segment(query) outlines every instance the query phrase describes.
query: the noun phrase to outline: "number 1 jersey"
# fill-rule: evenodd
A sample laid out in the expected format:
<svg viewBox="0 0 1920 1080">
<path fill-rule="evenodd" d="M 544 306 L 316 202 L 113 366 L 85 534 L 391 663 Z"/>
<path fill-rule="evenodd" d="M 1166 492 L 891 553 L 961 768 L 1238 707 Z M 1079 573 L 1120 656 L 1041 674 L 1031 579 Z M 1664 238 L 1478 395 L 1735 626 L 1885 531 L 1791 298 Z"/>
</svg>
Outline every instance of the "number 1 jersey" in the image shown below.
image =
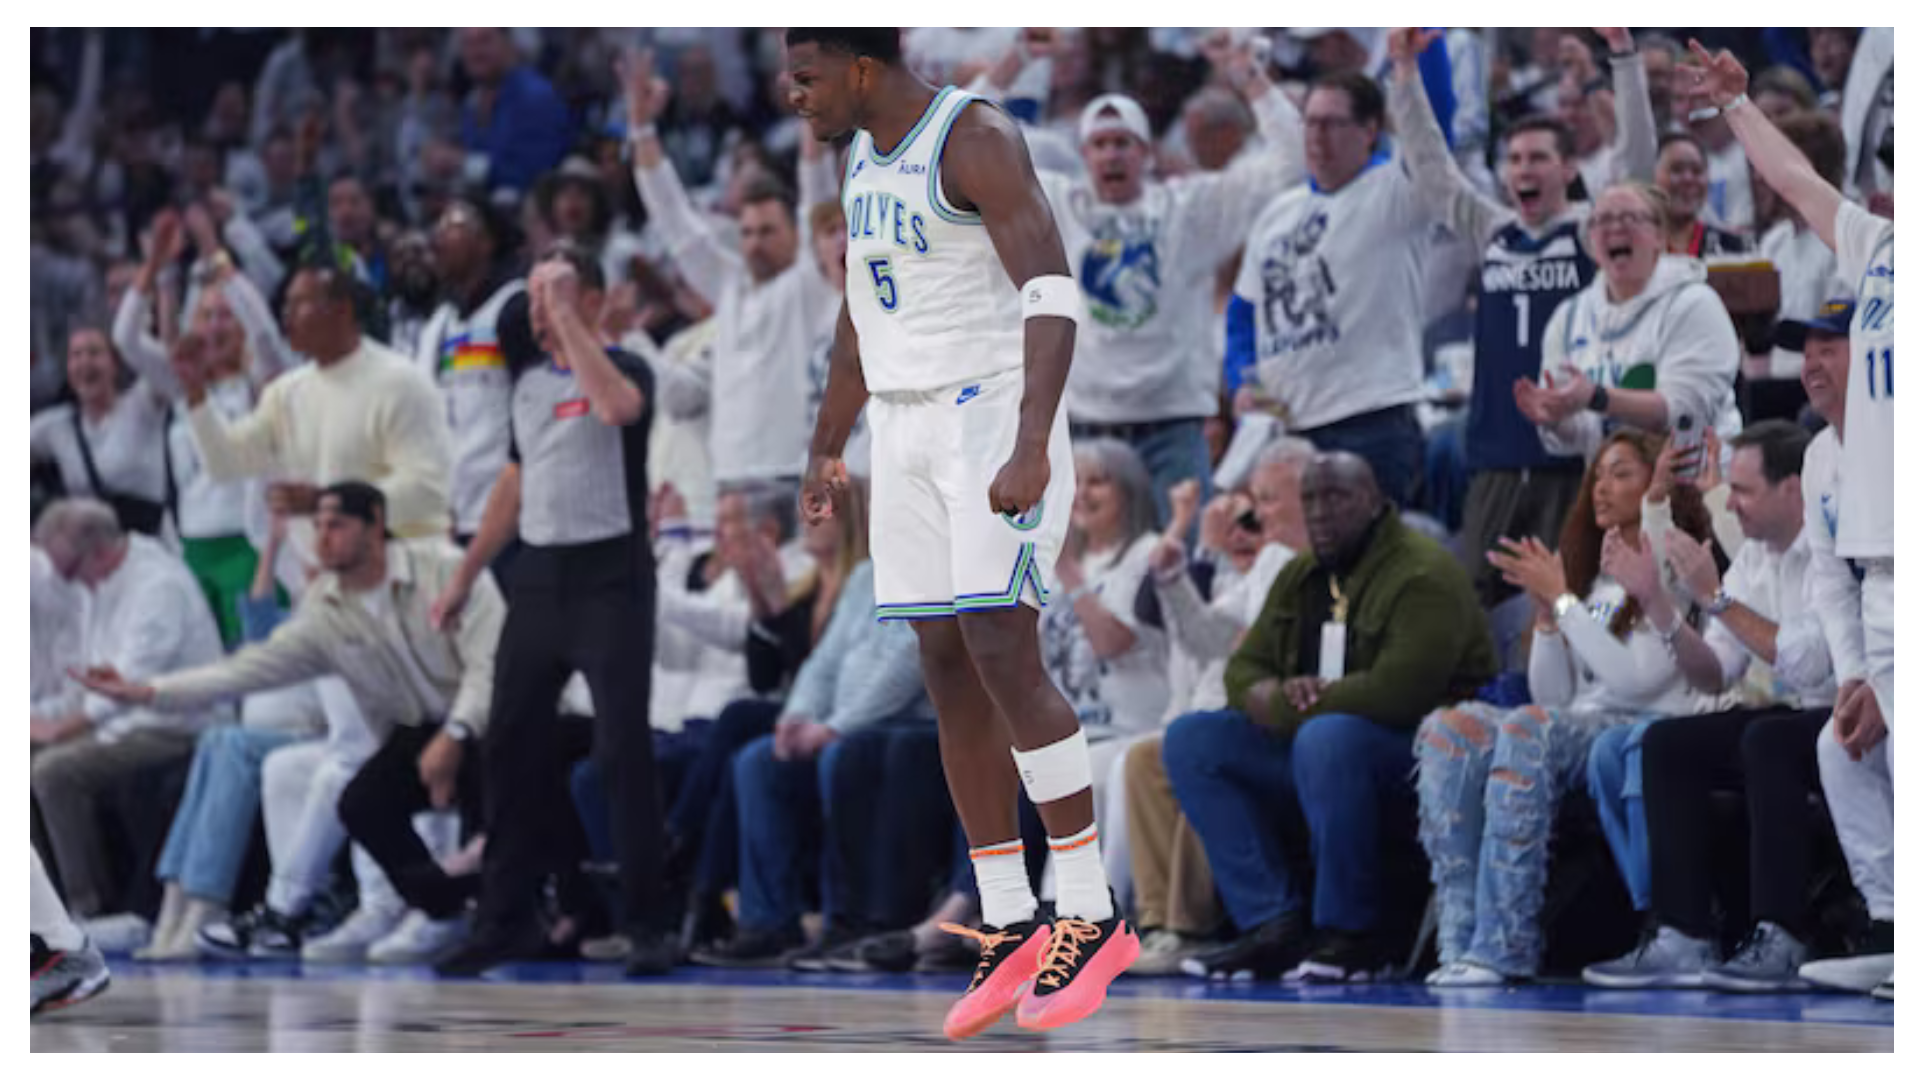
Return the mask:
<svg viewBox="0 0 1920 1080">
<path fill-rule="evenodd" d="M 1854 203 L 1842 201 L 1833 229 L 1840 277 L 1856 284 L 1856 307 L 1850 335 L 1851 353 L 1842 454 L 1844 476 L 1835 551 L 1843 558 L 1891 558 L 1894 554 L 1894 358 L 1893 221 L 1875 216 Z"/>
</svg>

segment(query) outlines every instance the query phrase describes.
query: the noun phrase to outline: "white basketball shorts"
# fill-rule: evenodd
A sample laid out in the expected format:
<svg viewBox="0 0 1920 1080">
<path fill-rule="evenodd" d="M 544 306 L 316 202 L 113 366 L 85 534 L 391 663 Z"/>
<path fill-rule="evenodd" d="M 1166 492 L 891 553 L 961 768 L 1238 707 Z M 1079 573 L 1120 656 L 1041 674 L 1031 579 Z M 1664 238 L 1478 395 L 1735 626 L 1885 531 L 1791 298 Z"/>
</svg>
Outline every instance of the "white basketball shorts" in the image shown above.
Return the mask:
<svg viewBox="0 0 1920 1080">
<path fill-rule="evenodd" d="M 883 620 L 941 618 L 969 612 L 1012 608 L 1021 603 L 1043 608 L 1055 564 L 1066 537 L 1075 491 L 1074 465 L 1064 404 L 1057 410 L 1048 445 L 1051 474 L 1041 502 L 1017 519 L 996 512 L 989 503 L 989 486 L 1010 457 L 1016 440 L 1025 378 L 1023 368 L 1012 369 L 935 391 L 874 395 L 866 407 L 872 434 L 870 542 L 878 617 Z"/>
</svg>

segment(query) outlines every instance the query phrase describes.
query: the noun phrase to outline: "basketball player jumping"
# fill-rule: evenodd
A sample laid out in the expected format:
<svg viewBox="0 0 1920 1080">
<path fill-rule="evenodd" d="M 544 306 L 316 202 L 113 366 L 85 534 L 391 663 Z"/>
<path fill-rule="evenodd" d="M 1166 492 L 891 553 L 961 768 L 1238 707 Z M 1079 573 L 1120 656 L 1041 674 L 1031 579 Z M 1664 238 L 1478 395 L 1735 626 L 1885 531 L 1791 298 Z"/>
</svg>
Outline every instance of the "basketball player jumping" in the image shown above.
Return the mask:
<svg viewBox="0 0 1920 1080">
<path fill-rule="evenodd" d="M 1099 854 L 1086 741 L 1074 713 L 1042 670 L 1036 616 L 1066 534 L 1075 485 L 1062 394 L 1072 356 L 1080 299 L 1053 216 L 1015 122 L 996 108 L 952 87 L 935 90 L 904 68 L 897 29 L 795 28 L 787 30 L 790 100 L 820 140 L 852 137 L 842 199 L 848 221 L 848 285 L 801 500 L 810 523 L 830 518 L 848 479 L 839 455 L 863 405 L 868 405 L 873 447 L 871 546 L 879 618 L 915 620 L 927 685 L 937 709 L 943 760 L 953 800 L 969 840 L 986 929 L 947 928 L 977 937 L 982 955 L 970 986 L 945 1019 L 949 1038 L 969 1038 L 1013 1010 L 1023 1028 L 1050 1029 L 1084 1019 L 1103 1003 L 1108 985 L 1138 956 L 1139 941 L 1114 907 Z M 1028 879 L 1016 820 L 1020 784 L 1046 823 L 1058 881 L 1055 918 L 1042 922 Z"/>
</svg>

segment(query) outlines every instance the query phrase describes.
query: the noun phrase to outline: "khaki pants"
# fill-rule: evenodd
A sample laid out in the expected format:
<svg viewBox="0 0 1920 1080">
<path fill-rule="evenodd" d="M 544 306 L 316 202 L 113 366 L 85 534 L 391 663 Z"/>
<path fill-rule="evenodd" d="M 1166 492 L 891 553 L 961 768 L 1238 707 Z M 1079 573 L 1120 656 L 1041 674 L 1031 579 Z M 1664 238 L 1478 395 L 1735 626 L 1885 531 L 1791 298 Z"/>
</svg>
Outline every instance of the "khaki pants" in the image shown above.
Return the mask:
<svg viewBox="0 0 1920 1080">
<path fill-rule="evenodd" d="M 1126 805 L 1138 925 L 1143 928 L 1161 928 L 1200 937 L 1216 929 L 1221 914 L 1203 847 L 1179 808 L 1161 757 L 1162 737 L 1157 734 L 1130 747 L 1125 760 Z"/>
<path fill-rule="evenodd" d="M 138 729 L 104 743 L 93 732 L 56 745 L 35 748 L 31 763 L 31 787 L 70 911 L 78 918 L 99 915 L 114 879 L 102 836 L 98 797 L 128 776 L 175 759 L 186 761 L 194 751 L 196 733 L 178 730 Z"/>
</svg>

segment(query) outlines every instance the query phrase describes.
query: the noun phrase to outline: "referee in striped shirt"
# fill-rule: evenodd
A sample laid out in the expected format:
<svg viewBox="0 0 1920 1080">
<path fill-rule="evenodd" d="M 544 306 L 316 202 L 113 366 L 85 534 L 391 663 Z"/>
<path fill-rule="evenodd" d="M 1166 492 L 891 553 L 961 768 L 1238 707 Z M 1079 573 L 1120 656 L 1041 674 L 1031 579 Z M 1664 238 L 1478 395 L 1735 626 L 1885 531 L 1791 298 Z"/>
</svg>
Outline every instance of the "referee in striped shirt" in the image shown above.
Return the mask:
<svg viewBox="0 0 1920 1080">
<path fill-rule="evenodd" d="M 664 974 L 676 960 L 662 885 L 664 834 L 656 787 L 648 712 L 655 612 L 655 571 L 647 523 L 646 449 L 652 413 L 652 373 L 638 357 L 603 343 L 594 330 L 605 295 L 599 263 L 576 248 L 562 246 L 540 262 L 528 279 L 530 336 L 501 329 L 513 382 L 510 458 L 492 492 L 478 533 L 437 609 L 441 618 L 456 617 L 469 587 L 516 532 L 524 546 L 504 582 L 509 607 L 496 661 L 493 707 L 485 749 L 487 843 L 476 932 L 465 948 L 439 966 L 443 974 L 471 976 L 503 962 L 537 956 L 542 945 L 536 912 L 543 878 L 557 869 L 555 833 L 573 827 L 554 715 L 562 687 L 575 670 L 585 676 L 596 711 L 595 755 L 609 787 L 620 887 L 616 923 L 631 941 L 628 975 Z"/>
</svg>

